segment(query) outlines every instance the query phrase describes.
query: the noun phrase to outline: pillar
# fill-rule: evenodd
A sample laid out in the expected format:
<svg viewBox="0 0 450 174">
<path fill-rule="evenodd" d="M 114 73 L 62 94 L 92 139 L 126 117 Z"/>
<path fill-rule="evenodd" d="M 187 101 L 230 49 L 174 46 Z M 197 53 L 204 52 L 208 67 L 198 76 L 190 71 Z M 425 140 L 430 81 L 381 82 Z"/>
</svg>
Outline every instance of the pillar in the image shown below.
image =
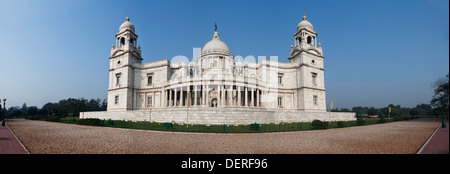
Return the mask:
<svg viewBox="0 0 450 174">
<path fill-rule="evenodd" d="M 256 107 L 259 107 L 259 89 L 256 89 Z"/>
<path fill-rule="evenodd" d="M 197 85 L 195 85 L 194 88 L 194 102 L 193 106 L 197 106 L 197 91 L 198 93 L 197 89 Z"/>
<path fill-rule="evenodd" d="M 206 98 L 205 91 L 206 86 L 202 84 L 201 90 L 202 88 L 201 102 L 202 102 L 201 105 L 205 105 L 206 101 L 205 103 Z"/>
<path fill-rule="evenodd" d="M 165 105 L 167 97 L 166 98 L 166 93 L 164 88 L 161 92 L 161 94 L 160 99 L 161 99 L 160 103 L 160 107 L 164 108 L 166 105 Z"/>
<path fill-rule="evenodd" d="M 180 89 L 180 106 L 185 106 L 183 105 L 184 99 L 183 92 L 184 90 L 182 86 Z"/>
<path fill-rule="evenodd" d="M 224 106 L 226 105 L 225 100 L 225 94 L 226 90 L 224 85 L 221 85 L 222 89 L 221 103 L 223 107 Z"/>
<path fill-rule="evenodd" d="M 241 106 L 241 95 L 240 86 L 237 86 L 237 96 L 238 100 L 237 98 L 237 104 L 235 105 L 240 106 Z"/>
<path fill-rule="evenodd" d="M 175 86 L 174 91 L 174 107 L 178 106 L 177 105 L 177 89 Z"/>
<path fill-rule="evenodd" d="M 245 89 L 245 97 L 244 101 L 246 108 L 248 105 L 248 87 L 244 87 Z"/>
<path fill-rule="evenodd" d="M 233 87 L 231 84 L 228 91 L 228 105 L 231 106 L 233 105 L 232 97 L 233 95 L 232 96 L 233 92 L 232 86 Z"/>
<path fill-rule="evenodd" d="M 205 102 L 208 107 L 209 107 L 209 86 L 207 83 L 206 88 L 206 92 L 205 90 L 206 96 L 206 101 Z"/>
<path fill-rule="evenodd" d="M 169 102 L 168 100 L 169 104 L 168 102 L 169 107 L 172 107 L 172 89 L 169 89 L 169 100 L 168 98 Z"/>
<path fill-rule="evenodd" d="M 153 94 L 152 99 L 152 108 L 155 108 L 156 106 L 156 102 L 155 100 L 156 96 L 155 98 L 156 94 L 155 96 L 156 92 L 153 92 L 152 96 Z"/>
<path fill-rule="evenodd" d="M 254 88 L 252 88 L 251 91 L 251 105 L 250 103 L 251 107 L 254 107 Z"/>
</svg>

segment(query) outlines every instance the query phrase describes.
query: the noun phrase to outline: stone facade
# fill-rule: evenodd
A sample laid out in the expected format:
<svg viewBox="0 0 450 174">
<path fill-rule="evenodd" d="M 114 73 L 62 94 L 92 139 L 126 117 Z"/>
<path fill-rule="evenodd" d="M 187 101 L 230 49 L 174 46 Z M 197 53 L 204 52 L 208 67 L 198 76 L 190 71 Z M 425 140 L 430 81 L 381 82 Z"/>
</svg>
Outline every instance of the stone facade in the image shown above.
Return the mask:
<svg viewBox="0 0 450 174">
<path fill-rule="evenodd" d="M 146 63 L 142 64 L 141 50 L 137 43 L 138 36 L 135 32 L 134 26 L 127 17 L 116 35 L 116 44 L 111 47 L 109 77 L 108 100 L 107 112 L 97 112 L 81 113 L 80 118 L 96 118 L 126 120 L 141 120 L 163 122 L 183 122 L 197 124 L 245 124 L 253 122 L 263 123 L 301 121 L 311 121 L 315 119 L 326 120 L 354 120 L 354 113 L 326 113 L 326 104 L 324 80 L 324 57 L 321 44 L 317 44 L 317 34 L 305 16 L 298 25 L 294 37 L 294 44 L 291 48 L 288 64 L 272 60 L 261 60 L 257 63 L 242 60 L 233 56 L 229 48 L 220 38 L 216 28 L 212 40 L 205 45 L 198 57 L 187 62 L 172 63 L 168 60 Z"/>
<path fill-rule="evenodd" d="M 158 122 L 162 123 L 167 122 L 183 124 L 224 125 L 222 124 L 232 125 L 249 124 L 256 123 L 261 124 L 299 122 L 309 122 L 316 119 L 323 121 L 348 121 L 355 120 L 355 113 L 333 112 L 317 112 L 295 111 L 291 110 L 283 111 L 266 110 L 242 108 L 237 108 L 232 110 L 212 108 L 205 108 L 200 110 L 197 108 L 186 108 L 182 109 L 176 108 L 158 108 L 156 109 L 152 109 L 145 111 L 140 110 L 128 111 L 108 111 L 86 112 L 80 112 L 80 119 L 91 118 L 97 118 L 105 120 L 111 119 L 112 120 L 122 120 L 143 121 Z"/>
</svg>

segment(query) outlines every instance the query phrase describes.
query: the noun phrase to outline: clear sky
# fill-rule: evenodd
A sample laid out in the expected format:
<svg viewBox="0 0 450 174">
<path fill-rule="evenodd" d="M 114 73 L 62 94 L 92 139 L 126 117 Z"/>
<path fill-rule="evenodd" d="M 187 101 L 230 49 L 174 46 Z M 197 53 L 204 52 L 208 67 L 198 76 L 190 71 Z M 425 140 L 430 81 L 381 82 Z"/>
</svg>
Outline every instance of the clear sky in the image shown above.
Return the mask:
<svg viewBox="0 0 450 174">
<path fill-rule="evenodd" d="M 249 0 L 197 1 L 176 0 L 153 1 L 76 0 L 0 0 L 0 98 L 7 98 L 7 106 L 21 106 L 25 101 L 29 107 L 34 105 L 40 107 L 47 102 L 54 102 L 71 97 L 76 98 L 99 98 L 103 99 L 107 97 L 110 46 L 115 43 L 115 35 L 124 21 L 127 13 L 139 36 L 138 41 L 142 48 L 143 63 L 167 59 L 171 60 L 174 56 L 181 55 L 192 58 L 192 49 L 202 47 L 211 39 L 214 31 L 213 24 L 217 22 L 221 40 L 227 44 L 234 56 L 278 56 L 279 62 L 288 62 L 290 45 L 294 43 L 293 35 L 304 14 L 313 25 L 324 50 L 325 80 L 327 103 L 332 99 L 335 107 L 371 106 L 382 107 L 393 104 L 411 107 L 421 103 L 429 103 L 433 92 L 431 83 L 449 73 L 449 0 L 380 0 L 372 1 L 350 0 L 309 1 L 293 0 L 271 1 L 265 0 L 253 1 Z"/>
</svg>

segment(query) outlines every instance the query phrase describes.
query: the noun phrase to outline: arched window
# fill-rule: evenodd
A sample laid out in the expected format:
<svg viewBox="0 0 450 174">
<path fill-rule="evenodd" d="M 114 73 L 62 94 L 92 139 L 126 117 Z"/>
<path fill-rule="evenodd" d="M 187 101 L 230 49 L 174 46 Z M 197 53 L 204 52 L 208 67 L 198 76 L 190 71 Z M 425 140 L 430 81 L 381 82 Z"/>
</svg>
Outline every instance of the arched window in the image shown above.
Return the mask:
<svg viewBox="0 0 450 174">
<path fill-rule="evenodd" d="M 309 36 L 307 38 L 307 43 L 310 44 L 312 43 L 312 38 L 313 37 Z"/>
<path fill-rule="evenodd" d="M 125 44 L 125 38 L 123 36 L 120 40 L 120 46 L 126 45 Z"/>
</svg>

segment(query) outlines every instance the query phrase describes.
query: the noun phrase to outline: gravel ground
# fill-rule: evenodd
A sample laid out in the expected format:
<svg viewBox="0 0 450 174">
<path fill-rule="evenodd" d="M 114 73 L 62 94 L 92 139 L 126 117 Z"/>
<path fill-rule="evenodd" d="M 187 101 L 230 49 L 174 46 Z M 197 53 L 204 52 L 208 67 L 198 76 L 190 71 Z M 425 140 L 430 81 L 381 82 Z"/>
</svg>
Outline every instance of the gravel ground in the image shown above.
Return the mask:
<svg viewBox="0 0 450 174">
<path fill-rule="evenodd" d="M 19 119 L 17 120 L 7 120 L 7 124 L 28 150 L 32 154 L 217 154 L 327 154 L 415 154 L 433 132 L 439 124 L 439 119 L 429 119 L 423 118 L 414 120 L 364 126 L 324 130 L 280 133 L 246 134 L 215 134 L 179 133 L 133 130 L 77 125 Z"/>
</svg>

